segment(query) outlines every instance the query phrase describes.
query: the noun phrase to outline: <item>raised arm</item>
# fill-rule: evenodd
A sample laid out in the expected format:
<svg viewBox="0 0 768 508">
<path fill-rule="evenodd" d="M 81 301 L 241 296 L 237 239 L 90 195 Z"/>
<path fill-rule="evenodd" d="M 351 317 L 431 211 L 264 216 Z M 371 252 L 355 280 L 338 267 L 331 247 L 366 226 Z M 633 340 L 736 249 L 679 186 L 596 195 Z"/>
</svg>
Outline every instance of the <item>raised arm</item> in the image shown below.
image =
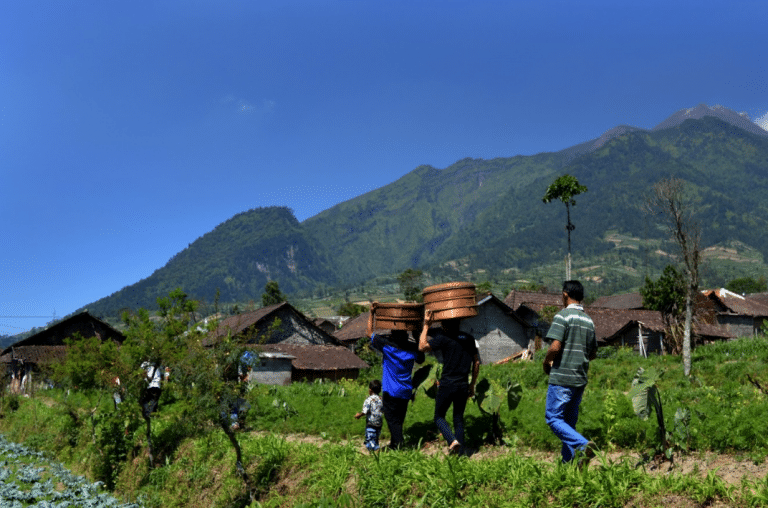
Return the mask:
<svg viewBox="0 0 768 508">
<path fill-rule="evenodd" d="M 366 335 L 369 339 L 372 336 L 374 327 L 374 320 L 375 310 L 377 306 L 377 302 L 372 302 L 371 306 L 367 326 Z"/>
<path fill-rule="evenodd" d="M 419 351 L 424 352 L 430 352 L 431 348 L 427 340 L 428 331 L 430 326 L 432 323 L 432 310 L 425 310 L 425 315 L 423 327 L 422 331 L 419 338 Z"/>
</svg>

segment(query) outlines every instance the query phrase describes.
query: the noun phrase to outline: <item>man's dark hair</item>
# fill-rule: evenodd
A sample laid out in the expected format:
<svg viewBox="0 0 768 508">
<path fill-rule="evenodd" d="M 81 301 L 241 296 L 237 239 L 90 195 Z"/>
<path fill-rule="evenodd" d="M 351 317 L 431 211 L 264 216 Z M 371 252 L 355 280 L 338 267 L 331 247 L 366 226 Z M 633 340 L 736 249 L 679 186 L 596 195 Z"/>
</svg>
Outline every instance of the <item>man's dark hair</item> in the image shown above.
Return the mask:
<svg viewBox="0 0 768 508">
<path fill-rule="evenodd" d="M 374 393 L 378 395 L 381 391 L 382 387 L 380 380 L 376 379 L 369 381 L 369 389 Z"/>
<path fill-rule="evenodd" d="M 570 280 L 564 282 L 563 287 L 563 292 L 567 294 L 570 298 L 578 302 L 583 301 L 584 297 L 584 289 L 582 284 L 577 280 Z"/>
</svg>

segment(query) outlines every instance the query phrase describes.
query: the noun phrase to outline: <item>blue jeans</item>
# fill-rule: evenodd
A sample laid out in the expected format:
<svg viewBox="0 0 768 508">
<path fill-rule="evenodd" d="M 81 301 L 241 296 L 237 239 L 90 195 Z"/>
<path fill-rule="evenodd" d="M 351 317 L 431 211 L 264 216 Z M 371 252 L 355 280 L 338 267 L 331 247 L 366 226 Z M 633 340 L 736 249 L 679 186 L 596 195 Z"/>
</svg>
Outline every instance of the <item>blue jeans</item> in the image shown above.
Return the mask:
<svg viewBox="0 0 768 508">
<path fill-rule="evenodd" d="M 366 427 L 365 434 L 365 444 L 366 448 L 370 451 L 374 451 L 379 450 L 379 439 L 381 428 Z"/>
<path fill-rule="evenodd" d="M 563 463 L 569 462 L 573 459 L 575 450 L 583 449 L 589 441 L 575 430 L 578 418 L 579 407 L 585 387 L 569 387 L 554 385 L 549 385 L 547 393 L 545 417 L 547 423 L 555 434 L 562 442 L 561 454 Z"/>
</svg>

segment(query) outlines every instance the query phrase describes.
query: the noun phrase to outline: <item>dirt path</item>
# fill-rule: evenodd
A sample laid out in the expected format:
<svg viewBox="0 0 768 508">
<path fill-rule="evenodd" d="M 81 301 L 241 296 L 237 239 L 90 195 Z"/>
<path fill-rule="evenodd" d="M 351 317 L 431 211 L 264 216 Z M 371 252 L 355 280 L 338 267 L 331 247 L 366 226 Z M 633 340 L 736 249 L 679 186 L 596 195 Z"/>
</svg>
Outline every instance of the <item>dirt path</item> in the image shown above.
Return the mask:
<svg viewBox="0 0 768 508">
<path fill-rule="evenodd" d="M 676 454 L 673 463 L 665 462 L 658 465 L 646 463 L 645 470 L 651 474 L 692 474 L 705 479 L 711 470 L 729 486 L 740 487 L 743 477 L 752 481 L 765 479 L 768 474 L 768 461 L 757 464 L 750 460 L 733 455 L 708 452 L 697 452 L 686 455 Z M 512 453 L 547 462 L 556 462 L 560 453 L 546 452 L 532 449 L 485 445 L 471 454 L 470 460 L 480 460 L 497 457 Z M 281 436 L 288 442 L 310 444 L 321 446 L 328 443 L 346 445 L 352 442 L 364 454 L 368 453 L 361 440 L 344 440 L 332 441 L 315 435 L 290 434 Z M 632 464 L 639 462 L 640 458 L 637 452 L 624 450 L 599 452 L 597 457 L 591 461 L 593 465 L 613 464 L 628 461 Z M 424 453 L 430 455 L 447 454 L 447 449 L 442 440 L 425 442 L 420 450 Z M 267 436 L 271 433 L 263 431 L 251 431 L 250 435 Z"/>
</svg>

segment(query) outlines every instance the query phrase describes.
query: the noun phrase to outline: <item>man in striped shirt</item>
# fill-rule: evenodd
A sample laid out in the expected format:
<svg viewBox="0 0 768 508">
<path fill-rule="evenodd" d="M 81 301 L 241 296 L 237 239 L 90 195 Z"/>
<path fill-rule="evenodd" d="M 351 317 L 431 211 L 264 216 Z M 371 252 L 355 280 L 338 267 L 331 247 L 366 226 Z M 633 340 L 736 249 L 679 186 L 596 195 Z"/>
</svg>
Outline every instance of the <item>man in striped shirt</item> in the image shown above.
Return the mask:
<svg viewBox="0 0 768 508">
<path fill-rule="evenodd" d="M 551 341 L 543 365 L 544 370 L 549 377 L 545 416 L 546 421 L 554 433 L 562 442 L 562 461 L 566 463 L 572 461 L 577 450 L 589 455 L 593 453 L 592 443 L 577 432 L 575 428 L 578 418 L 579 407 L 588 378 L 589 361 L 595 358 L 597 349 L 593 320 L 583 311 L 582 302 L 585 290 L 579 281 L 566 281 L 563 286 L 563 301 L 565 308 L 555 315 L 546 339 Z"/>
</svg>

